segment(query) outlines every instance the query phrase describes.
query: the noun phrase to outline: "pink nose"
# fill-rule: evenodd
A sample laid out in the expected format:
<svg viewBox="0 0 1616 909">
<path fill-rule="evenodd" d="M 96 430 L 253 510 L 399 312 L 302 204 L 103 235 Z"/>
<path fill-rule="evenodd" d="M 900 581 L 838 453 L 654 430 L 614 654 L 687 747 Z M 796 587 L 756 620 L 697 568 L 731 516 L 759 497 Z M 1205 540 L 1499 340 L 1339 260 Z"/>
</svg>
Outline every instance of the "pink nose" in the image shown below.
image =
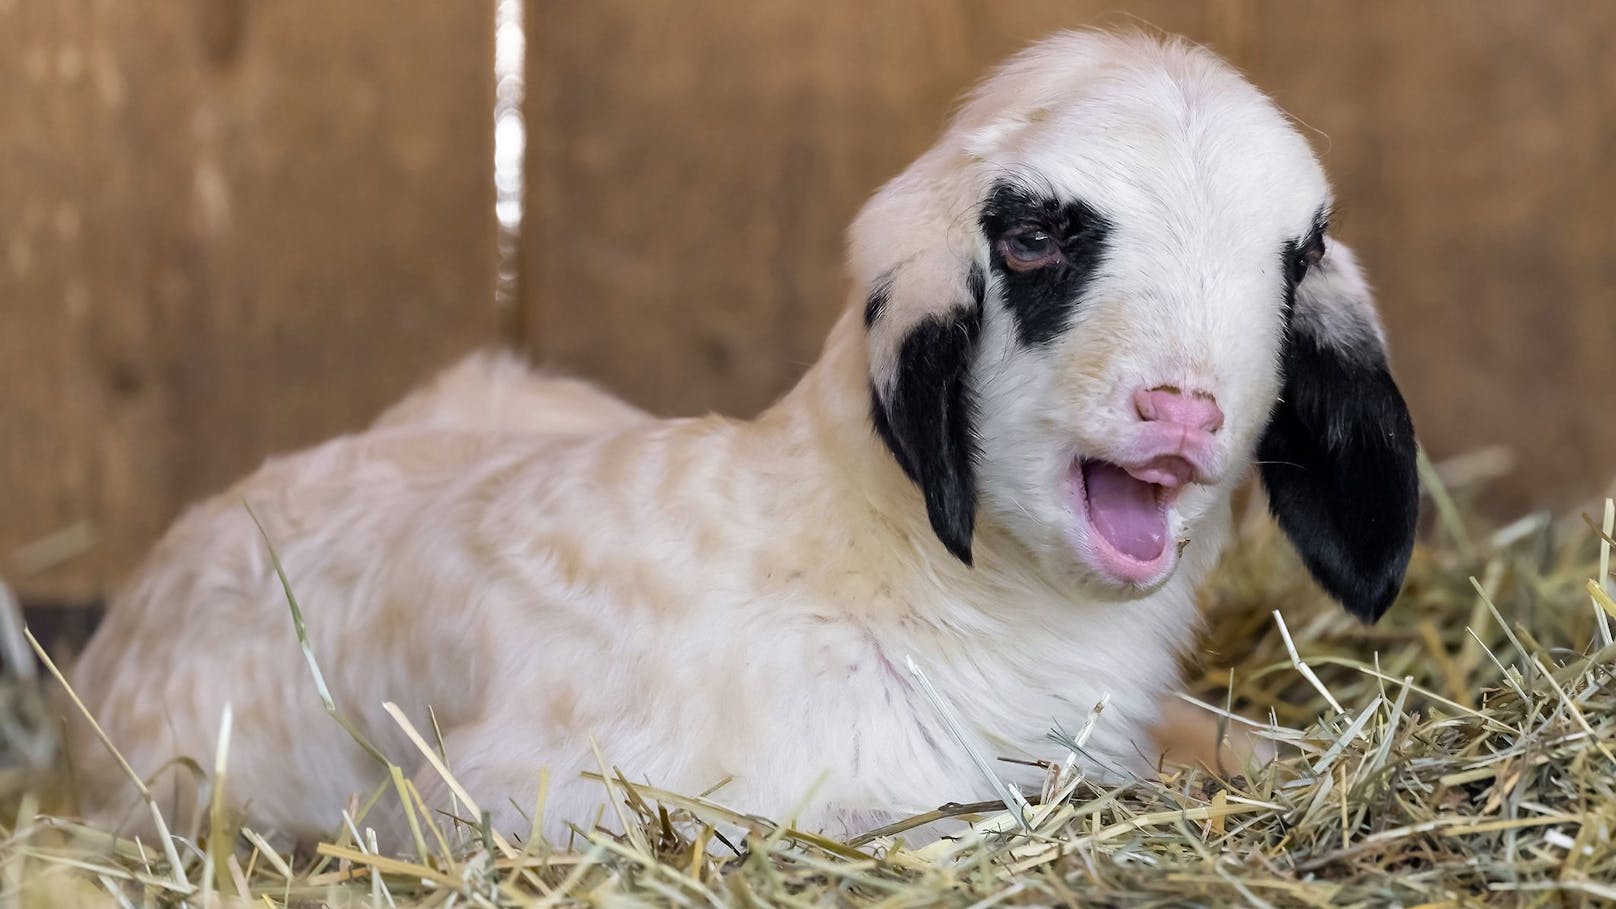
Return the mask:
<svg viewBox="0 0 1616 909">
<path fill-rule="evenodd" d="M 1173 386 L 1159 386 L 1148 390 L 1137 391 L 1133 398 L 1137 413 L 1141 419 L 1147 422 L 1163 422 L 1193 429 L 1208 433 L 1217 433 L 1225 422 L 1223 413 L 1210 393 L 1198 391 L 1186 393 Z"/>
</svg>

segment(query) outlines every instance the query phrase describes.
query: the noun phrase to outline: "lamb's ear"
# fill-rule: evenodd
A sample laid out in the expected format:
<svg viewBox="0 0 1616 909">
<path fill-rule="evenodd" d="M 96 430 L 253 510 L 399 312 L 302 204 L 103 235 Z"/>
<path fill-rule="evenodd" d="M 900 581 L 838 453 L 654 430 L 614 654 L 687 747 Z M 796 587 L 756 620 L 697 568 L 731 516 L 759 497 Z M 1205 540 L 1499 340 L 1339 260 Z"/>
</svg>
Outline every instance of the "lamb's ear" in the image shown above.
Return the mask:
<svg viewBox="0 0 1616 909">
<path fill-rule="evenodd" d="M 981 326 L 985 276 L 980 266 L 972 264 L 963 270 L 945 305 L 924 307 L 903 326 L 893 324 L 902 312 L 893 305 L 895 295 L 919 289 L 907 286 L 904 267 L 883 277 L 871 291 L 865 315 L 872 362 L 872 421 L 876 432 L 922 492 L 931 526 L 945 547 L 965 564 L 971 564 L 976 498 L 974 461 L 976 454 L 974 400 L 970 380 L 970 367 Z"/>
<path fill-rule="evenodd" d="M 1416 442 L 1409 412 L 1389 370 L 1384 342 L 1365 280 L 1350 250 L 1334 243 L 1296 288 L 1283 359 L 1284 389 L 1259 446 L 1261 473 L 1274 516 L 1319 584 L 1355 616 L 1372 623 L 1386 611 L 1399 592 L 1413 546 L 1419 499 L 1415 462 Z"/>
<path fill-rule="evenodd" d="M 871 379 L 872 423 L 877 434 L 922 493 L 932 529 L 950 553 L 970 565 L 976 509 L 976 441 L 971 366 L 982 325 L 988 251 L 973 213 L 980 200 L 970 180 L 961 177 L 956 153 L 934 149 L 876 193 L 857 216 L 848 235 L 851 274 L 865 293 L 866 355 Z"/>
</svg>

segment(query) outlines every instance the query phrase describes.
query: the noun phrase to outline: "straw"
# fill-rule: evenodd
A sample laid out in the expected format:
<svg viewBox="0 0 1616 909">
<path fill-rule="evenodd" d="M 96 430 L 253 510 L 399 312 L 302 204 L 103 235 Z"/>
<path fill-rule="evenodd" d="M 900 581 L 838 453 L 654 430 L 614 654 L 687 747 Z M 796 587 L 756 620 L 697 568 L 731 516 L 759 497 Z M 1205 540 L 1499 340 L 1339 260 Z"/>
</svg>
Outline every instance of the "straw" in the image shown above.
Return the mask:
<svg viewBox="0 0 1616 909">
<path fill-rule="evenodd" d="M 1590 905 L 1616 893 L 1616 645 L 1606 643 L 1616 608 L 1610 595 L 1610 511 L 1586 526 L 1533 518 L 1494 531 L 1468 510 L 1472 490 L 1443 488 L 1440 533 L 1413 558 L 1404 594 L 1379 625 L 1364 627 L 1325 601 L 1278 533 L 1253 524 L 1205 587 L 1206 632 L 1182 696 L 1231 728 L 1272 741 L 1282 753 L 1271 763 L 1220 771 L 1170 767 L 1148 779 L 1117 778 L 1082 755 L 1089 736 L 1115 718 L 1098 704 L 1075 734 L 1048 741 L 1050 776 L 1037 806 L 998 776 L 959 705 L 944 700 L 918 664 L 908 670 L 930 702 L 914 720 L 938 726 L 938 745 L 969 756 L 973 778 L 958 781 L 962 798 L 992 786 L 994 801 L 952 805 L 892 822 L 848 842 L 723 806 L 724 792 L 682 795 L 645 782 L 604 748 L 596 759 L 605 813 L 579 819 L 572 843 L 511 843 L 454 776 L 454 761 L 396 705 L 385 705 L 421 774 L 441 778 L 475 835 L 447 836 L 407 775 L 388 764 L 380 795 L 402 800 L 400 855 L 385 854 L 361 817 L 365 794 L 331 811 L 341 821 L 320 841 L 289 852 L 255 829 L 232 827 L 224 775 L 239 785 L 245 739 L 224 715 L 204 839 L 169 835 L 150 791 L 126 763 L 118 764 L 161 832 L 152 845 L 63 816 L 59 771 L 25 772 L 10 742 L 0 790 L 0 883 L 26 905 L 364 905 L 396 907 L 669 906 L 1355 906 Z M 51 713 L 33 702 L 41 693 L 14 674 L 0 682 L 0 720 L 17 729 L 47 731 Z M 903 839 L 949 816 L 976 819 L 967 834 L 911 849 Z M 522 828 L 536 841 L 550 781 L 534 768 L 541 792 Z M 304 664 L 329 702 L 313 651 L 302 634 Z M 23 634 L 54 680 L 64 678 L 31 635 Z M 728 830 L 747 835 L 739 852 L 720 847 Z M 63 701 L 97 729 L 82 701 L 69 692 Z"/>
</svg>

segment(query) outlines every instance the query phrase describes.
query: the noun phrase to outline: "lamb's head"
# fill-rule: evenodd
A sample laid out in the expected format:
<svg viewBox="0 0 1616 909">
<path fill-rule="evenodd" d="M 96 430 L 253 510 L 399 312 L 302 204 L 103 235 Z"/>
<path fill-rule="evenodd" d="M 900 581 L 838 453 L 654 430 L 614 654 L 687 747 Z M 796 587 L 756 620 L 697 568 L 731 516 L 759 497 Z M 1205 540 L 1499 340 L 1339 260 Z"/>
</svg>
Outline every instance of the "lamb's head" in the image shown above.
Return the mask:
<svg viewBox="0 0 1616 909">
<path fill-rule="evenodd" d="M 1364 280 L 1350 252 L 1326 234 L 1332 200 L 1326 179 L 1307 142 L 1271 101 L 1204 48 L 1143 37 L 1075 31 L 1046 40 L 1013 59 L 970 96 L 939 143 L 872 198 L 853 226 L 850 245 L 854 277 L 864 290 L 875 429 L 922 491 L 932 527 L 954 556 L 971 563 L 975 527 L 992 522 L 1060 579 L 1120 597 L 1152 591 L 1174 572 L 1183 542 L 1226 513 L 1227 498 L 1253 461 L 1259 463 L 1275 515 L 1319 582 L 1357 616 L 1377 619 L 1397 593 L 1411 547 L 1417 506 L 1412 425 L 1386 364 L 1382 336 Z"/>
</svg>

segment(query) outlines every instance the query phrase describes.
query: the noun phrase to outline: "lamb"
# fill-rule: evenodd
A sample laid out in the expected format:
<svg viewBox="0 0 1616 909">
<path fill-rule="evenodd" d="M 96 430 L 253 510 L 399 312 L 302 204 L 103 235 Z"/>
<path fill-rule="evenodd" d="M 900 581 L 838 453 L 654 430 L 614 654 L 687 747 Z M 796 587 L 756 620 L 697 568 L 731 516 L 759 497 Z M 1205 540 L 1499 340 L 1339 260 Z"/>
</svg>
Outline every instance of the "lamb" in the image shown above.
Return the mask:
<svg viewBox="0 0 1616 909">
<path fill-rule="evenodd" d="M 818 360 L 790 393 L 756 419 L 654 419 L 585 386 L 525 376 L 490 362 L 468 364 L 364 431 L 269 463 L 231 489 L 183 514 L 120 594 L 70 679 L 135 770 L 151 776 L 177 755 L 209 763 L 225 704 L 235 714 L 226 800 L 259 828 L 307 841 L 333 830 L 349 797 L 374 790 L 383 771 L 320 707 L 250 503 L 283 562 L 338 707 L 382 752 L 403 763 L 418 754 L 380 705 L 391 700 L 421 729 L 435 716 L 453 772 L 506 836 L 527 834 L 541 767 L 550 773 L 545 830 L 592 822 L 601 799 L 592 742 L 631 778 L 692 793 L 729 779 L 713 799 L 840 835 L 947 802 L 993 797 L 965 750 L 944 735 L 904 662 L 920 664 L 982 753 L 1024 759 L 1052 757 L 1047 731 L 1076 725 L 1104 695 L 1110 702 L 1088 745 L 1089 772 L 1106 780 L 1151 772 L 1157 755 L 1148 738 L 1198 624 L 1194 595 L 1229 538 L 1231 493 L 1256 462 L 1277 520 L 1319 583 L 1352 613 L 1371 622 L 1394 600 L 1409 556 L 1418 504 L 1413 425 L 1392 377 L 1368 287 L 1350 250 L 1327 235 L 1332 194 L 1316 157 L 1276 105 L 1203 47 L 1136 34 L 1060 32 L 1012 58 L 970 95 L 934 147 L 876 193 L 850 228 L 852 293 Z M 117 765 L 79 723 L 73 741 L 87 809 L 104 820 L 137 819 Z M 439 775 L 424 767 L 414 777 L 430 804 L 450 805 Z M 156 791 L 185 810 L 192 792 L 167 772 Z M 1005 763 L 1005 778 L 1030 786 L 1036 772 Z M 494 400 L 477 396 L 505 386 L 533 391 Z"/>
</svg>

